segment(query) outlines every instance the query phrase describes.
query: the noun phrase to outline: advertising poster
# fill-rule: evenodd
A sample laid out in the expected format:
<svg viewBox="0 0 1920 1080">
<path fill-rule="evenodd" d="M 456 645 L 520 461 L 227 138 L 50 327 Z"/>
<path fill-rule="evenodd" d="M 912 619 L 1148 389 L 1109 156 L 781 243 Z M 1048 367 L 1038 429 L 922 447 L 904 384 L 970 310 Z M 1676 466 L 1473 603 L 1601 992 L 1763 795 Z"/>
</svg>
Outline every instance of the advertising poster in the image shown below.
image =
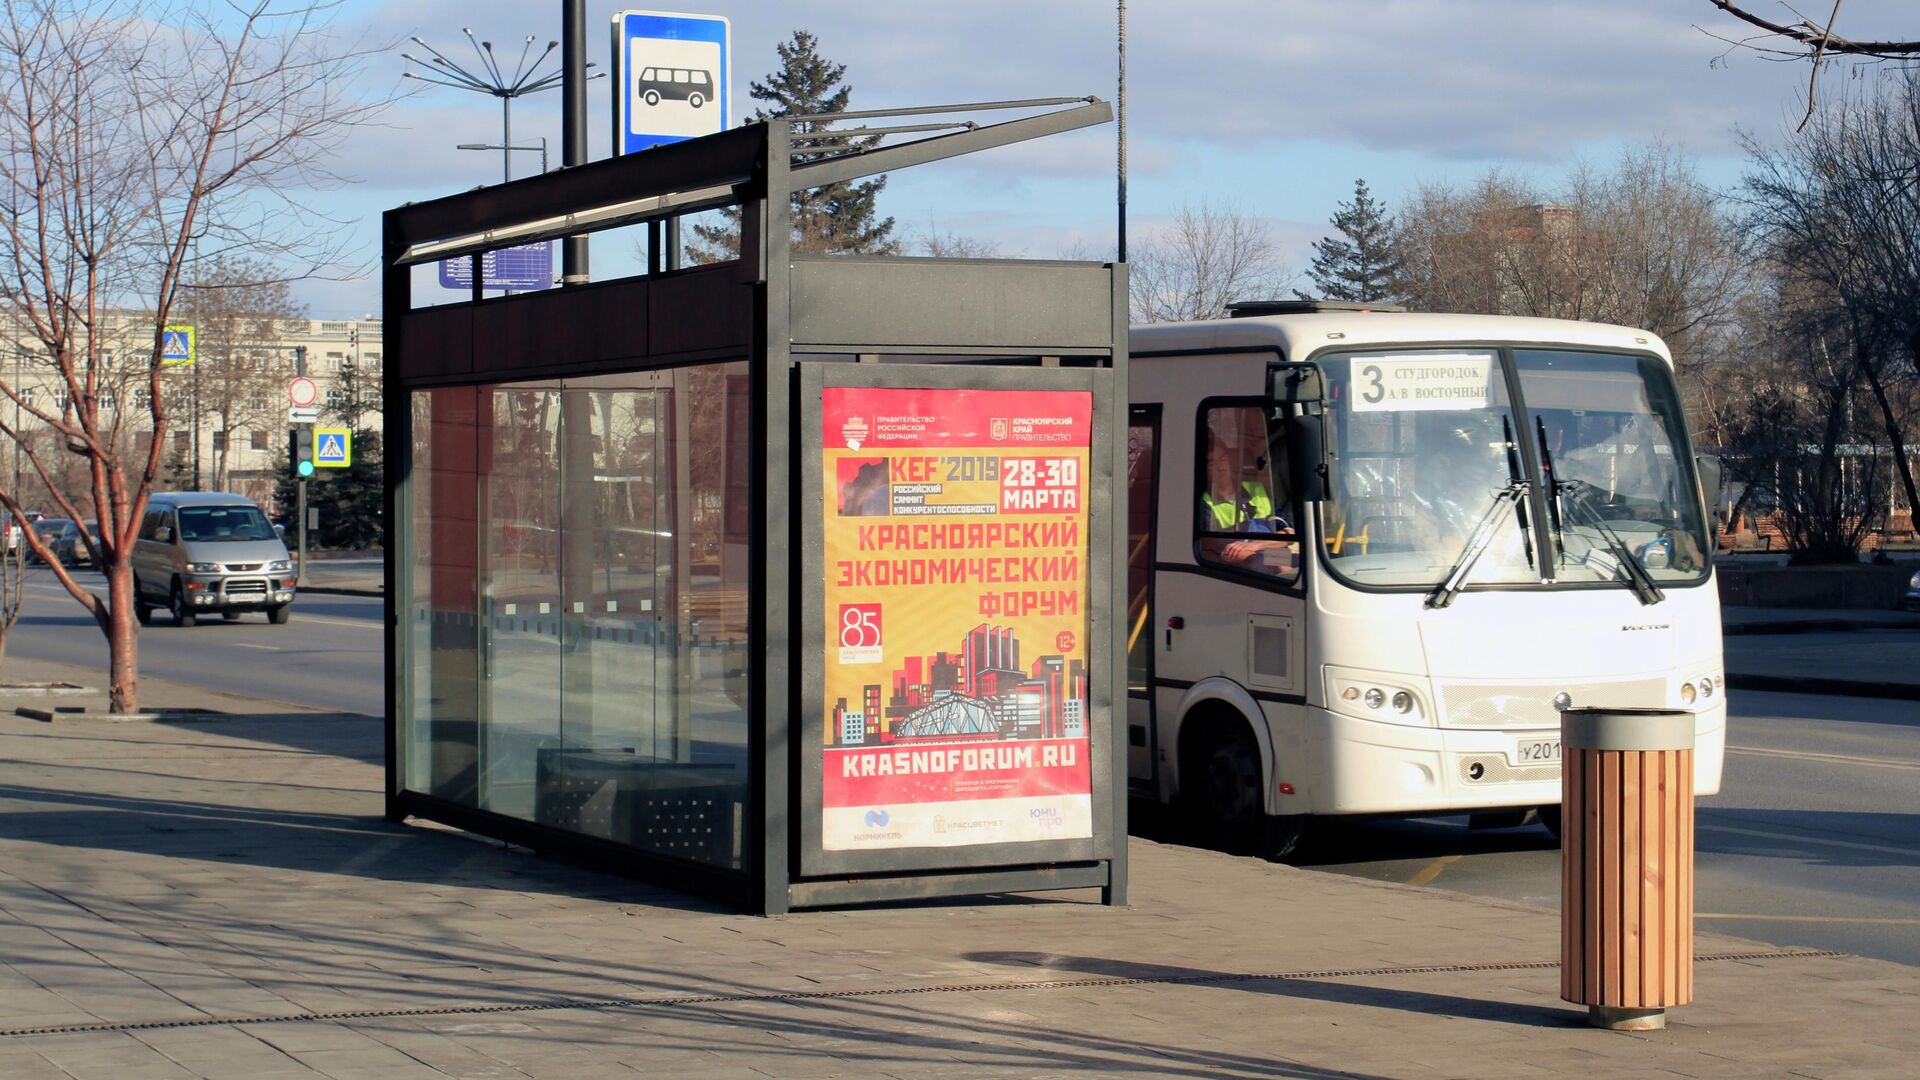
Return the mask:
<svg viewBox="0 0 1920 1080">
<path fill-rule="evenodd" d="M 828 852 L 924 848 L 1089 838 L 1092 834 L 1087 652 L 1089 539 L 1087 509 L 1092 403 L 1091 392 L 827 387 L 823 391 L 824 686 L 822 844 Z"/>
</svg>

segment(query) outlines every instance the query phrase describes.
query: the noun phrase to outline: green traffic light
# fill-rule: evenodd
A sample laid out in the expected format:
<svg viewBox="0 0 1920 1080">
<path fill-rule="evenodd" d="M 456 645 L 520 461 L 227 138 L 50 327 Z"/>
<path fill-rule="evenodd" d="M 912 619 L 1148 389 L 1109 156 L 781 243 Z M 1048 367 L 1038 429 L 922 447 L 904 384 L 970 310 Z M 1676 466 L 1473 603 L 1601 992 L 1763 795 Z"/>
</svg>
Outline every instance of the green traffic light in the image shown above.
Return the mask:
<svg viewBox="0 0 1920 1080">
<path fill-rule="evenodd" d="M 308 477 L 314 474 L 315 468 L 314 464 L 310 461 L 300 461 L 298 464 L 298 473 L 303 478 Z"/>
</svg>

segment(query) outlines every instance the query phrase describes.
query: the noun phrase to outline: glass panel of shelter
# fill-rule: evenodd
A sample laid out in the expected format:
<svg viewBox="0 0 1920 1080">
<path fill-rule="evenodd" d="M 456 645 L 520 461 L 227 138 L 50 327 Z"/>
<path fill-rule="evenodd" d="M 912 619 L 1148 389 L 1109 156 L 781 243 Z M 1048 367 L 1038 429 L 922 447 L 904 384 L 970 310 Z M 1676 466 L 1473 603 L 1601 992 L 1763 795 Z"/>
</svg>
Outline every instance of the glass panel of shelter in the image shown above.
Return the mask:
<svg viewBox="0 0 1920 1080">
<path fill-rule="evenodd" d="M 545 825 L 726 867 L 740 866 L 747 795 L 746 647 L 748 387 L 744 364 L 726 364 L 659 372 L 482 387 L 463 441 L 457 399 L 474 388 L 416 394 L 412 519 L 410 647 L 409 787 Z M 428 534 L 452 490 L 477 495 L 475 571 L 463 570 L 456 537 Z M 458 476 L 446 466 L 459 457 L 468 461 Z M 463 617 L 478 633 L 460 634 Z"/>
</svg>

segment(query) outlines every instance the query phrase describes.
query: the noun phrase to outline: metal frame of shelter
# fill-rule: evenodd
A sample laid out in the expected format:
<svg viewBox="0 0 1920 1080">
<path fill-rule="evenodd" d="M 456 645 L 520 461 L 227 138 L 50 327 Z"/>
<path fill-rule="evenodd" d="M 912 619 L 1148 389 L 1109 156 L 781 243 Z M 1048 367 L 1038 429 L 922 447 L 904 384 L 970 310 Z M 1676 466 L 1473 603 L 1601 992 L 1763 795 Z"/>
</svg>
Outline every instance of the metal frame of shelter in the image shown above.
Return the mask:
<svg viewBox="0 0 1920 1080">
<path fill-rule="evenodd" d="M 664 147 L 387 211 L 383 222 L 383 291 L 388 341 L 384 396 L 387 496 L 386 816 L 396 821 L 418 816 L 772 914 L 793 908 L 968 894 L 1098 887 L 1106 904 L 1126 902 L 1125 562 L 1127 278 L 1124 263 L 819 255 L 792 252 L 791 194 L 1107 122 L 1112 108 L 1097 98 L 1060 98 L 775 119 Z M 747 786 L 742 869 L 724 869 L 484 809 L 406 787 L 411 663 L 413 395 L 416 391 L 666 369 L 745 358 L 748 375 Z M 853 859 L 822 858 L 806 793 L 818 793 L 821 710 L 817 664 L 825 646 L 819 622 L 819 506 L 795 512 L 788 492 L 819 501 L 821 385 L 1071 389 L 1091 392 L 1094 418 L 1088 496 L 1088 721 L 1094 825 L 1091 840 L 989 845 L 980 849 L 910 848 Z M 670 217 L 728 206 L 740 208 L 740 259 L 678 270 L 663 266 L 654 243 L 647 274 L 500 297 L 482 297 L 480 257 L 489 250 L 644 223 L 653 237 Z M 413 267 L 452 257 L 474 259 L 471 300 L 415 308 Z M 1016 109 L 1027 114 L 995 123 L 932 119 Z"/>
</svg>

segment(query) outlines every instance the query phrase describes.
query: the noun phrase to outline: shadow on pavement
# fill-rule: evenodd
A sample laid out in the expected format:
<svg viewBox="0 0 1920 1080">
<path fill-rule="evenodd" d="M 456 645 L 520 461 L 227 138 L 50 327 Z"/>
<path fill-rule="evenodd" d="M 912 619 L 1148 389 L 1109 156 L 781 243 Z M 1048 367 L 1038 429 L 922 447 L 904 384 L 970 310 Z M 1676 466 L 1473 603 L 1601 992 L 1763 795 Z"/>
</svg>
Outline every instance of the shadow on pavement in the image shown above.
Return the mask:
<svg viewBox="0 0 1920 1080">
<path fill-rule="evenodd" d="M 1733 855 L 1790 860 L 1813 866 L 1866 868 L 1920 866 L 1920 813 L 1742 809 L 1701 806 L 1696 817 L 1697 848 L 1700 855 Z"/>
<path fill-rule="evenodd" d="M 1469 829 L 1467 815 L 1436 817 L 1355 817 L 1317 818 L 1309 824 L 1298 849 L 1281 862 L 1305 868 L 1397 860 L 1427 860 L 1447 856 L 1530 851 L 1558 851 L 1559 841 L 1537 822 L 1509 828 Z M 1135 800 L 1129 803 L 1129 834 L 1154 842 L 1208 848 L 1173 808 Z"/>
<path fill-rule="evenodd" d="M 1585 1028 L 1586 1015 L 1570 1008 L 1546 1008 L 1444 994 L 1310 978 L 1263 978 L 1248 974 L 1111 959 L 1018 952 L 978 952 L 965 954 L 965 959 L 1055 973 L 1068 972 L 1087 976 L 1215 986 L 1241 992 L 1539 1028 Z"/>
<path fill-rule="evenodd" d="M 309 812 L 212 802 L 0 784 L 0 803 L 14 804 L 0 813 L 0 840 L 23 840 L 57 846 L 61 850 L 99 850 L 222 862 L 251 867 L 349 875 L 358 878 L 562 896 L 691 911 L 722 911 L 727 909 L 687 895 L 598 872 L 557 859 L 503 854 L 503 845 L 467 834 L 393 823 L 377 817 L 316 811 Z M 69 766 L 79 773 L 91 766 Z"/>
</svg>

